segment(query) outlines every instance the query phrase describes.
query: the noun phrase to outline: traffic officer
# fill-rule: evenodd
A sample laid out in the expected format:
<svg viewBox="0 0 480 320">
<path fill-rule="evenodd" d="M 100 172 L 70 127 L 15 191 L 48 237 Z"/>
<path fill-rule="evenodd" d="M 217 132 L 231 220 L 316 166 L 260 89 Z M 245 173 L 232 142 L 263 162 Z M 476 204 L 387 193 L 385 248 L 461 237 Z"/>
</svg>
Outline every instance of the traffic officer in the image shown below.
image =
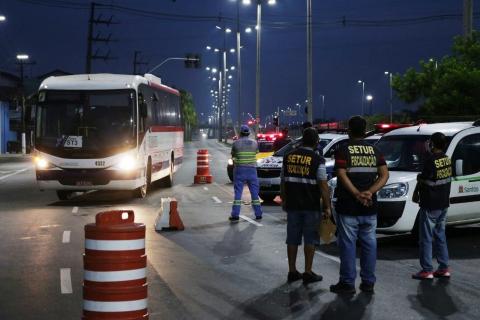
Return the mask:
<svg viewBox="0 0 480 320">
<path fill-rule="evenodd" d="M 425 279 L 430 280 L 434 278 L 449 278 L 450 276 L 448 251 L 445 230 L 447 212 L 449 205 L 452 171 L 452 163 L 450 158 L 445 155 L 444 151 L 447 145 L 447 139 L 443 133 L 437 132 L 432 135 L 430 139 L 430 144 L 431 154 L 426 158 L 422 172 L 417 176 L 417 185 L 414 192 L 413 201 L 419 203 L 420 208 L 418 213 L 419 223 L 419 242 L 421 271 L 412 275 L 413 278 L 421 280 Z M 433 250 L 436 254 L 436 258 L 439 264 L 438 269 L 433 273 L 432 258 L 432 241 L 433 243 Z"/>
<path fill-rule="evenodd" d="M 231 152 L 232 158 L 234 162 L 233 178 L 234 188 L 234 200 L 231 215 L 229 220 L 233 222 L 238 221 L 242 202 L 242 196 L 244 184 L 247 183 L 249 189 L 256 218 L 258 220 L 262 219 L 262 213 L 259 195 L 259 186 L 256 168 L 256 155 L 258 151 L 258 146 L 256 141 L 249 138 L 250 130 L 248 126 L 242 124 L 240 131 L 240 139 L 236 140 L 233 144 Z"/>
<path fill-rule="evenodd" d="M 366 129 L 366 120 L 358 115 L 349 119 L 348 126 L 349 141 L 338 149 L 335 156 L 335 164 L 338 180 L 335 192 L 337 200 L 336 205 L 336 219 L 338 235 L 337 241 L 340 253 L 340 278 L 338 284 L 330 286 L 330 291 L 337 293 L 355 293 L 356 265 L 356 243 L 359 238 L 361 250 L 360 260 L 361 270 L 360 274 L 362 281 L 359 289 L 368 293 L 373 293 L 375 281 L 376 249 L 377 203 L 376 194 L 386 183 L 389 175 L 385 160 L 376 147 L 372 146 L 364 141 Z"/>
<path fill-rule="evenodd" d="M 324 158 L 314 151 L 319 141 L 319 137 L 315 129 L 309 127 L 303 131 L 301 147 L 293 150 L 284 156 L 281 177 L 281 189 L 282 207 L 287 213 L 287 252 L 289 267 L 287 281 L 292 282 L 302 279 L 304 284 L 321 281 L 323 276 L 315 274 L 312 270 L 312 266 L 315 249 L 315 244 L 319 243 L 317 230 L 320 222 L 320 197 L 323 201 L 325 218 L 329 218 L 331 214 L 330 201 L 325 164 Z M 305 271 L 302 275 L 296 268 L 296 262 L 298 247 L 302 242 L 302 235 L 304 239 Z"/>
</svg>

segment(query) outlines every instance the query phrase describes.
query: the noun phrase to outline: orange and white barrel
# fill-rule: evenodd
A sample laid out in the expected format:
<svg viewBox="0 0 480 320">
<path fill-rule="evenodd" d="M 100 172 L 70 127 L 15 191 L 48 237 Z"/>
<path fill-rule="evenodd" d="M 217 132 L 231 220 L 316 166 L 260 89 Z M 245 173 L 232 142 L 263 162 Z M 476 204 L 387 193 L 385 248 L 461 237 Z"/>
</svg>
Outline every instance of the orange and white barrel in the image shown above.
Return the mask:
<svg viewBox="0 0 480 320">
<path fill-rule="evenodd" d="M 210 173 L 209 164 L 209 157 L 208 150 L 204 149 L 202 149 L 197 151 L 197 173 L 194 178 L 194 184 L 208 183 L 212 183 L 212 177 Z"/>
<path fill-rule="evenodd" d="M 87 320 L 94 319 L 116 319 L 121 320 L 148 319 L 147 298 L 147 258 L 145 254 L 145 224 L 134 223 L 134 212 L 130 210 L 124 211 L 110 211 L 97 214 L 95 223 L 85 225 L 85 233 L 84 275 L 83 292 L 84 303 L 83 310 L 83 319 Z"/>
</svg>

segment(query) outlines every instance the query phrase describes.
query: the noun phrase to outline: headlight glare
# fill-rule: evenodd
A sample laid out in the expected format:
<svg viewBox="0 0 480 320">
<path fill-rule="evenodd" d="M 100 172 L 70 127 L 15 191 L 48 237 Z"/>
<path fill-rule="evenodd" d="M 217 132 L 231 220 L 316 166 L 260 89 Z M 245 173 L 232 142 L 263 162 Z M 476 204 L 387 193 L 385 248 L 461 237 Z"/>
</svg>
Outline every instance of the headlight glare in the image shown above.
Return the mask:
<svg viewBox="0 0 480 320">
<path fill-rule="evenodd" d="M 45 159 L 38 157 L 35 160 L 37 168 L 40 169 L 46 169 L 50 167 L 50 166 L 49 162 Z"/>
<path fill-rule="evenodd" d="M 394 183 L 385 186 L 377 193 L 377 197 L 380 199 L 391 199 L 403 197 L 407 195 L 408 191 L 408 183 Z"/>
<path fill-rule="evenodd" d="M 121 170 L 125 170 L 126 171 L 134 169 L 136 166 L 136 161 L 134 157 L 132 156 L 127 155 L 127 156 L 122 157 L 116 167 Z"/>
</svg>

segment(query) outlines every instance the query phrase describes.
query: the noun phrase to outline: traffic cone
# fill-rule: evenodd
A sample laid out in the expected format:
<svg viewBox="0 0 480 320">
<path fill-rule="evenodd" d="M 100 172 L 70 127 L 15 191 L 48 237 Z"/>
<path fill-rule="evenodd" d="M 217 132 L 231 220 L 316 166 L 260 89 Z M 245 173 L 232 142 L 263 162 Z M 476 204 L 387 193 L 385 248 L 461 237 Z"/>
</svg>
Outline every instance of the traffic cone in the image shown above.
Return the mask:
<svg viewBox="0 0 480 320">
<path fill-rule="evenodd" d="M 178 203 L 176 199 L 172 199 L 170 202 L 170 214 L 169 225 L 170 229 L 175 230 L 184 230 L 184 225 L 182 221 L 178 212 Z"/>
</svg>

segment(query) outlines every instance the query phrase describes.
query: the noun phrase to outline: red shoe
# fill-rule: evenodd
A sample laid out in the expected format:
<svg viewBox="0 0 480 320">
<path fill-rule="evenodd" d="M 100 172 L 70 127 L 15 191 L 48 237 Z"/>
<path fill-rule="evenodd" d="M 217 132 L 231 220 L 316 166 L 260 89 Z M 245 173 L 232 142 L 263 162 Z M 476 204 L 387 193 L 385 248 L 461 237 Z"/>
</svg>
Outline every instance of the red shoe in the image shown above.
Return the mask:
<svg viewBox="0 0 480 320">
<path fill-rule="evenodd" d="M 433 276 L 436 278 L 450 278 L 451 276 L 451 274 L 449 269 L 445 269 L 441 270 L 439 269 L 433 273 Z"/>
<path fill-rule="evenodd" d="M 413 280 L 414 279 L 421 280 L 433 280 L 434 276 L 433 272 L 432 272 L 421 271 L 417 273 L 412 275 Z"/>
</svg>

